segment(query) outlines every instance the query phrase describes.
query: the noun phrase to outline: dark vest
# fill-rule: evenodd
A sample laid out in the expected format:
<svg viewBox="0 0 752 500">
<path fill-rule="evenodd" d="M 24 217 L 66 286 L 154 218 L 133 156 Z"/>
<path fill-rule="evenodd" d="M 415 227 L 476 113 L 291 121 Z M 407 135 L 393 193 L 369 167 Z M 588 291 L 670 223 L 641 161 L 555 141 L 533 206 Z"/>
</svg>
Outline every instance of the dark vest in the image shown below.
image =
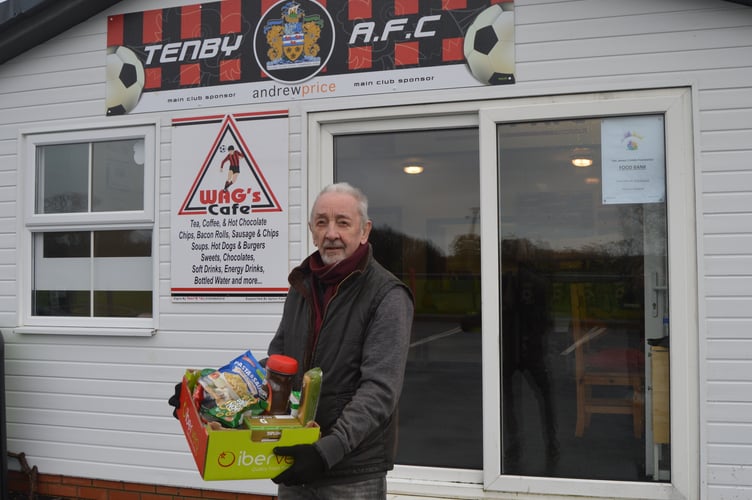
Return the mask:
<svg viewBox="0 0 752 500">
<path fill-rule="evenodd" d="M 323 381 L 316 419 L 322 430 L 322 435 L 326 435 L 352 397 L 359 384 L 360 374 L 359 369 L 366 330 L 377 306 L 388 292 L 397 287 L 403 287 L 410 293 L 405 285 L 373 259 L 370 253 L 362 266 L 343 280 L 326 308 L 324 319 L 315 346 L 309 341 L 314 337 L 310 333 L 313 320 L 310 275 L 305 266 L 297 267 L 290 275 L 291 289 L 286 300 L 283 321 L 280 327 L 285 331 L 283 352 L 298 359 L 301 366 L 295 385 L 299 387 L 302 374 L 311 367 L 322 367 Z M 392 416 L 328 472 L 327 477 L 336 482 L 336 476 L 347 476 L 348 480 L 360 475 L 365 479 L 382 473 L 393 468 L 396 448 L 397 414 L 396 409 Z"/>
</svg>

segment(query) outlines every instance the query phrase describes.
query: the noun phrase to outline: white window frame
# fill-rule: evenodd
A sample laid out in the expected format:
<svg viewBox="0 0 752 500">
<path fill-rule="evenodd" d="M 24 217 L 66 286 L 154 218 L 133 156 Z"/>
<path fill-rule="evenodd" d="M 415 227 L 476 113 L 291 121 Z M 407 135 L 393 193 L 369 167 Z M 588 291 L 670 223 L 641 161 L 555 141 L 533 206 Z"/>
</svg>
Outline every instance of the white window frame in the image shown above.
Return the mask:
<svg viewBox="0 0 752 500">
<path fill-rule="evenodd" d="M 699 332 L 697 239 L 691 89 L 680 88 L 639 91 L 613 92 L 387 108 L 367 110 L 328 111 L 308 114 L 308 198 L 312 199 L 321 188 L 333 180 L 333 139 L 335 135 L 402 130 L 447 128 L 457 126 L 479 125 L 480 141 L 481 251 L 481 271 L 483 276 L 499 276 L 497 123 L 656 114 L 665 116 L 669 268 L 669 301 L 671 313 L 671 479 L 670 483 L 589 480 L 501 475 L 500 400 L 500 321 L 498 308 L 484 308 L 482 329 L 483 335 L 484 471 L 407 466 L 397 466 L 389 475 L 389 492 L 397 494 L 433 495 L 438 498 L 496 498 L 502 492 L 512 493 L 517 498 L 539 498 L 543 495 L 574 495 L 591 498 L 656 499 L 699 498 L 700 475 L 699 422 Z M 487 304 L 499 304 L 498 282 L 490 279 L 482 281 L 482 301 Z"/>
<path fill-rule="evenodd" d="M 111 123 L 88 123 L 79 127 L 61 127 L 20 131 L 20 142 L 18 197 L 22 201 L 18 232 L 18 281 L 19 325 L 14 331 L 18 333 L 31 334 L 35 333 L 116 336 L 149 336 L 155 333 L 157 325 L 159 245 L 156 223 L 156 145 L 158 141 L 158 123 L 154 121 L 129 121 L 113 127 Z M 33 287 L 33 234 L 59 229 L 93 231 L 109 230 L 146 229 L 152 231 L 152 318 L 32 316 L 31 292 Z M 120 140 L 144 139 L 144 205 L 142 210 L 115 212 L 94 212 L 63 214 L 35 214 L 37 148 L 48 145 Z"/>
</svg>

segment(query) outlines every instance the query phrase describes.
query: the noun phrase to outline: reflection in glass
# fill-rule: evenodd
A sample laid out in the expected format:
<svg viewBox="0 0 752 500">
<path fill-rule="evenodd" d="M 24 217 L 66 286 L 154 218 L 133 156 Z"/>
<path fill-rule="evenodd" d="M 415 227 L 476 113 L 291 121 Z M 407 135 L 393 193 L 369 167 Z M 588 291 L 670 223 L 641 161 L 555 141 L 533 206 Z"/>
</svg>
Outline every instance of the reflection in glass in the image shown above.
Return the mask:
<svg viewBox="0 0 752 500">
<path fill-rule="evenodd" d="M 92 212 L 113 211 L 142 210 L 144 206 L 144 168 L 143 159 L 138 156 L 136 152 L 143 149 L 143 139 L 93 142 L 92 195 Z M 141 161 L 140 165 L 136 160 Z"/>
<path fill-rule="evenodd" d="M 34 252 L 32 302 L 32 314 L 40 316 L 69 316 L 152 317 L 152 265 L 151 250 L 152 242 L 150 230 L 90 231 L 36 233 L 33 238 Z"/>
<path fill-rule="evenodd" d="M 38 148 L 38 156 L 36 177 L 37 181 L 36 208 L 36 213 L 60 213 L 85 212 L 89 210 L 88 201 L 89 146 L 86 142 L 79 144 L 71 144 L 42 146 Z"/>
<path fill-rule="evenodd" d="M 369 199 L 369 215 L 375 224 L 370 238 L 376 258 L 410 286 L 417 302 L 405 383 L 400 406 L 399 446 L 397 460 L 398 464 L 475 469 L 482 469 L 482 384 L 481 371 L 479 175 L 478 129 L 452 129 L 339 136 L 335 138 L 335 180 L 348 182 L 364 190 Z M 424 169 L 420 175 L 407 175 L 402 171 L 405 164 L 419 159 Z"/>
<path fill-rule="evenodd" d="M 42 146 L 38 149 L 37 174 L 37 200 L 36 213 L 65 213 L 142 210 L 144 206 L 144 173 L 143 138 L 111 141 Z"/>
<path fill-rule="evenodd" d="M 501 254 L 500 276 L 502 368 L 502 472 L 506 474 L 613 480 L 664 480 L 649 463 L 654 454 L 653 415 L 646 377 L 652 376 L 646 355 L 656 322 L 645 302 L 653 290 L 645 278 L 651 274 L 665 276 L 665 203 L 602 203 L 600 119 L 503 124 L 498 126 Z M 572 167 L 571 150 L 582 146 L 593 152 L 593 164 L 585 169 Z"/>
</svg>

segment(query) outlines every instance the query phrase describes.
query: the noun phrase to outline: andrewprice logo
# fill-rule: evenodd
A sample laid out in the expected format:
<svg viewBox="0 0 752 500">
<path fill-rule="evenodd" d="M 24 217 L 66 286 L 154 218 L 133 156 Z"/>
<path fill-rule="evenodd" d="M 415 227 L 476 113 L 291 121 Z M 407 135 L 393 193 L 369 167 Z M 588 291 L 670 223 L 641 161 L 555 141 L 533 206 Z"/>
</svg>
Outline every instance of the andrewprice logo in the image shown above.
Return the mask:
<svg viewBox="0 0 752 500">
<path fill-rule="evenodd" d="M 333 52 L 335 38 L 332 20 L 327 10 L 317 2 L 310 0 L 282 0 L 267 10 L 257 25 L 254 37 L 254 54 L 259 67 L 273 80 L 284 83 L 300 83 L 313 77 L 323 69 Z"/>
</svg>

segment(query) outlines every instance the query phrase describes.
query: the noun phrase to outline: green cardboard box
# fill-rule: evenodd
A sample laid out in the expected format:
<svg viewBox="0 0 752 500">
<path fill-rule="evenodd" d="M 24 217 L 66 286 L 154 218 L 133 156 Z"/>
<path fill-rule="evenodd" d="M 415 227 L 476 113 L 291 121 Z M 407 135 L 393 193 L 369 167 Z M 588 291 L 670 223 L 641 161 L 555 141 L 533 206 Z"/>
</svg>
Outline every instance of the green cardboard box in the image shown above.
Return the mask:
<svg viewBox="0 0 752 500">
<path fill-rule="evenodd" d="M 274 477 L 292 464 L 293 458 L 276 456 L 273 452 L 274 447 L 301 444 L 309 444 L 318 440 L 321 430 L 317 427 L 292 426 L 283 428 L 272 437 L 267 433 L 254 435 L 250 429 L 232 429 L 212 430 L 201 419 L 191 396 L 191 388 L 187 376 L 183 380 L 178 417 L 201 476 L 205 480 L 265 479 Z"/>
</svg>

